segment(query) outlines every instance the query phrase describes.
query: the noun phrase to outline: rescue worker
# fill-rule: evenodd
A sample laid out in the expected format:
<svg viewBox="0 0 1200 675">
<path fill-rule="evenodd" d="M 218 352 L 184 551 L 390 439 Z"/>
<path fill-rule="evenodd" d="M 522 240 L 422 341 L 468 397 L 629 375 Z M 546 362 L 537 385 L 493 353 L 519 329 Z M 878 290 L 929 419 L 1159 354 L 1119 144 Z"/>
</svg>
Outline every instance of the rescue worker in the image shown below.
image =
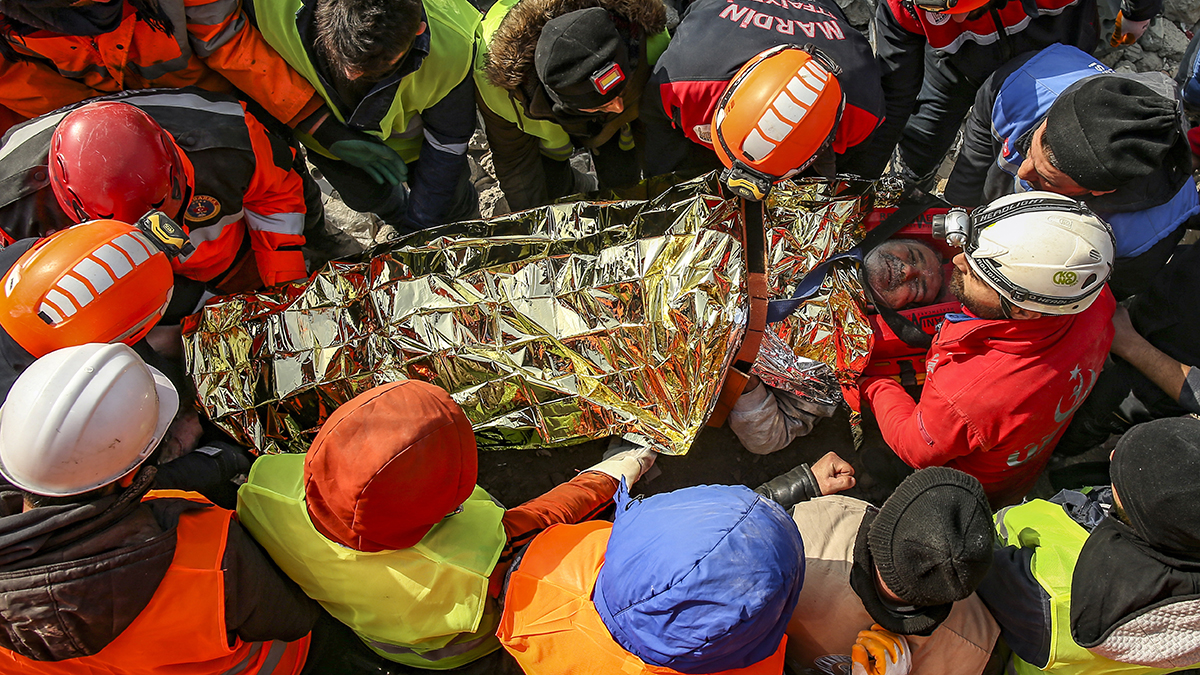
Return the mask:
<svg viewBox="0 0 1200 675">
<path fill-rule="evenodd" d="M 994 616 L 1012 653 L 1006 672 L 1028 675 L 1035 673 L 1153 675 L 1198 667 L 1200 656 L 1194 637 L 1197 629 L 1195 590 L 1200 581 L 1196 561 L 1200 554 L 1200 495 L 1194 477 L 1200 468 L 1200 421 L 1187 417 L 1157 420 L 1135 427 L 1121 437 L 1112 454 L 1111 487 L 1061 492 L 1049 501 L 1035 500 L 1003 510 L 995 516 L 999 542 L 991 569 L 977 591 Z"/>
<path fill-rule="evenodd" d="M 382 3 L 371 0 L 258 0 L 255 4 L 257 24 L 267 42 L 320 93 L 336 118 L 384 142 L 403 159 L 390 168 L 373 172 L 360 170 L 357 154 L 374 148 L 337 148 L 312 135 L 298 134 L 310 151 L 308 156 L 352 210 L 374 213 L 404 233 L 472 217 L 478 206 L 467 163 L 467 146 L 476 126 L 472 71 L 481 13 L 466 0 L 410 0 Z"/>
<path fill-rule="evenodd" d="M 173 279 L 169 257 L 179 253 L 163 235 L 111 220 L 85 222 L 42 239 L 24 239 L 0 249 L 0 286 L 8 290 L 0 298 L 0 404 L 7 396 L 18 376 L 39 358 L 55 350 L 89 343 L 118 342 L 130 345 L 139 356 L 170 379 L 182 402 L 156 452 L 157 469 L 155 487 L 193 490 L 230 509 L 236 504 L 236 488 L 230 479 L 248 470 L 251 459 L 244 449 L 204 431 L 191 400 L 195 389 L 183 366 L 156 351 L 147 338 L 160 322 L 195 310 L 194 304 L 172 309 Z"/>
<path fill-rule="evenodd" d="M 783 508 L 744 486 L 707 486 L 692 487 L 633 500 L 625 489 L 618 491 L 615 521 L 555 525 L 536 536 L 512 566 L 507 578 L 498 638 L 528 675 L 549 675 L 619 673 L 667 675 L 678 673 L 779 674 L 783 669 L 787 626 L 805 578 L 804 547 L 799 532 Z"/>
<path fill-rule="evenodd" d="M 679 171 L 692 176 L 725 165 L 739 174 L 739 181 L 757 184 L 756 191 L 764 195 L 769 184 L 811 167 L 819 175 L 862 172 L 855 157 L 858 147 L 867 140 L 883 118 L 884 106 L 878 71 L 868 39 L 850 25 L 834 1 L 752 3 L 700 0 L 690 5 L 667 50 L 657 62 L 646 91 L 643 117 L 647 126 L 647 174 L 656 175 Z"/>
<path fill-rule="evenodd" d="M 293 169 L 294 151 L 285 139 L 271 133 L 234 98 L 193 89 L 126 92 L 106 99 L 80 104 L 25 123 L 11 131 L 0 157 L 0 174 L 10 178 L 0 190 L 0 227 L 14 239 L 43 236 L 76 222 L 108 218 L 134 223 L 150 210 L 160 210 L 187 230 L 196 252 L 172 262 L 176 273 L 224 293 L 243 292 L 302 278 L 307 274 L 302 251 L 306 219 L 322 219 L 320 203 L 305 204 L 304 178 Z M 202 284 L 179 289 L 199 300 Z"/>
<path fill-rule="evenodd" d="M 832 416 L 836 412 L 837 406 L 822 403 L 764 383 L 757 375 L 751 375 L 743 392 L 732 408 L 728 417 L 729 426 L 747 450 L 755 454 L 770 454 L 788 446 L 797 438 L 809 434 L 819 419 Z M 938 302 L 947 292 L 942 257 L 931 245 L 914 239 L 887 240 L 869 251 L 863 262 L 864 274 L 870 287 L 872 299 L 896 310 Z"/>
<path fill-rule="evenodd" d="M 310 85 L 269 46 L 248 18 L 238 0 L 84 0 L 3 0 L 0 7 L 0 104 L 29 119 L 90 98 L 121 91 L 161 87 L 197 86 L 209 91 L 231 93 L 235 87 L 250 97 L 271 116 L 295 130 L 317 137 L 328 147 L 336 144 L 368 171 L 385 170 L 400 159 L 372 138 L 339 122 Z"/>
<path fill-rule="evenodd" d="M 90 343 L 120 342 L 130 345 L 138 344 L 162 317 L 172 297 L 173 277 L 168 256 L 134 226 L 111 220 L 91 222 L 56 233 L 47 239 L 24 239 L 0 250 L 1 285 L 8 290 L 0 299 L 0 401 L 6 398 L 17 377 L 38 359 L 55 350 Z"/>
<path fill-rule="evenodd" d="M 1039 52 L 1022 55 L 994 73 L 979 92 L 964 135 L 963 145 L 946 187 L 945 198 L 953 204 L 972 207 L 1003 195 L 1030 190 L 1045 190 L 1079 199 L 1113 227 L 1117 244 L 1112 289 L 1119 300 L 1144 290 L 1167 260 L 1183 234 L 1185 222 L 1200 213 L 1200 205 L 1174 81 L 1162 73 L 1118 75 L 1087 54 L 1071 46 L 1054 45 Z"/>
<path fill-rule="evenodd" d="M 1113 317 L 1114 335 L 1111 351 L 1113 357 L 1106 365 L 1089 397 L 1077 412 L 1054 453 L 1068 456 L 1082 453 L 1104 442 L 1110 435 L 1123 433 L 1134 425 L 1160 418 L 1200 413 L 1200 369 L 1193 366 L 1200 363 L 1200 347 L 1196 339 L 1200 308 L 1200 247 L 1192 246 L 1176 252 L 1148 289 L 1129 301 L 1127 310 L 1119 305 Z"/>
<path fill-rule="evenodd" d="M 898 675 L 892 667 L 882 668 L 885 659 L 876 659 L 877 670 L 865 661 L 872 645 L 884 644 L 904 653 L 917 675 L 981 675 L 987 664 L 1000 630 L 974 592 L 992 563 L 993 517 L 980 482 L 961 472 L 941 466 L 919 470 L 905 479 L 879 510 L 866 502 L 841 495 L 824 496 L 796 505 L 793 516 L 805 545 L 805 582 L 788 626 L 787 660 L 793 672 L 839 672 L 836 663 L 862 664 L 865 674 Z"/>
<path fill-rule="evenodd" d="M 126 344 L 87 344 L 54 351 L 39 359 L 18 379 L 0 411 L 0 473 L 20 494 L 6 488 L 0 507 L 4 610 L 0 620 L 0 671 L 15 674 L 58 675 L 191 673 L 197 675 L 294 675 L 302 670 L 319 608 L 279 572 L 233 518 L 233 512 L 213 506 L 196 493 L 151 490 L 155 471 L 148 462 L 176 410 L 177 394 L 166 377 L 143 363 Z"/>
<path fill-rule="evenodd" d="M 957 136 L 951 130 L 958 129 L 974 101 L 975 94 L 988 76 L 1016 55 L 1060 43 L 1074 46 L 1089 53 L 1096 49 L 1100 27 L 1095 0 L 1037 0 L 1031 3 L 993 0 L 890 0 L 877 4 L 873 31 L 887 107 L 885 120 L 871 142 L 871 177 L 881 173 L 899 142 L 900 167 L 908 179 L 927 186 Z M 1143 34 L 1151 19 L 1161 11 L 1162 0 L 1126 0 L 1121 6 L 1111 43 L 1132 44 Z"/>
<path fill-rule="evenodd" d="M 350 627 L 376 654 L 410 667 L 442 670 L 467 664 L 500 648 L 494 634 L 500 617 L 496 601 L 502 579 L 515 550 L 552 523 L 574 523 L 592 518 L 609 505 L 620 480 L 632 485 L 653 462 L 653 453 L 637 449 L 610 458 L 541 497 L 506 512 L 476 483 L 477 451 L 471 425 L 460 407 L 442 389 L 424 382 L 409 380 L 375 387 L 338 408 L 324 424 L 307 453 L 259 457 L 239 492 L 238 515 L 241 523 L 261 543 L 281 569 L 336 618 Z"/>
<path fill-rule="evenodd" d="M 1111 319 L 1115 303 L 1105 284 L 1112 270 L 1113 238 L 1111 229 L 1079 202 L 1050 192 L 1033 192 L 1003 197 L 972 213 L 963 252 L 955 256 L 951 290 L 964 306 L 961 313 L 946 315 L 930 350 L 918 404 L 898 381 L 884 375 L 860 381 L 861 396 L 874 413 L 885 441 L 901 460 L 912 467 L 951 466 L 980 479 L 994 508 L 1020 501 L 1036 481 L 1072 415 L 1091 390 L 1107 356 L 1112 337 Z"/>
<path fill-rule="evenodd" d="M 590 8 L 572 0 L 501 0 L 492 5 L 483 22 L 482 50 L 475 71 L 479 103 L 497 176 L 509 207 L 515 211 L 543 205 L 566 195 L 587 190 L 568 161 L 576 147 L 589 151 L 601 189 L 622 188 L 641 179 L 641 162 L 634 144 L 641 143 L 642 129 L 637 120 L 643 90 L 654 64 L 668 44 L 666 7 L 658 0 L 605 0 Z"/>
</svg>

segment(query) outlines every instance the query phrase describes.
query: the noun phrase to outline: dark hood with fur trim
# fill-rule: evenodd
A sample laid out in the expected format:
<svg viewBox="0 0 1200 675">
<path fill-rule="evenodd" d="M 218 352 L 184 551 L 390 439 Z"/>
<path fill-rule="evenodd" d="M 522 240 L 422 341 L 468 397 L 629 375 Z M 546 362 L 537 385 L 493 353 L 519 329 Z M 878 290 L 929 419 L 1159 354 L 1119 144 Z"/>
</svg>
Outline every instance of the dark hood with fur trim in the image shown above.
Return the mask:
<svg viewBox="0 0 1200 675">
<path fill-rule="evenodd" d="M 494 34 L 488 48 L 486 72 L 489 81 L 496 86 L 509 91 L 519 90 L 529 81 L 535 79 L 534 54 L 542 28 L 552 19 L 571 12 L 592 7 L 601 7 L 639 27 L 643 37 L 656 34 L 665 29 L 667 20 L 666 8 L 661 0 L 522 0 L 509 11 Z"/>
</svg>

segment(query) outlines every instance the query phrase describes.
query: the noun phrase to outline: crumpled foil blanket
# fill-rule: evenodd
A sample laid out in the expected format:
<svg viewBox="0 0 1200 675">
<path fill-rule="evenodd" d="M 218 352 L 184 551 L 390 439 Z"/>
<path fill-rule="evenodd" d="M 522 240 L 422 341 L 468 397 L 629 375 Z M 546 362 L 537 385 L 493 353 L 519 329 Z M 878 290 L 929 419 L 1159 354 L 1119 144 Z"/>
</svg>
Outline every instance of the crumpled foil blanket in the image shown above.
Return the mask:
<svg viewBox="0 0 1200 675">
<path fill-rule="evenodd" d="M 736 200 L 721 198 L 712 174 L 674 186 L 649 201 L 581 202 L 548 206 L 484 221 L 457 223 L 412 235 L 352 259 L 332 262 L 308 280 L 270 292 L 219 298 L 184 324 L 185 352 L 200 404 L 211 419 L 241 442 L 263 453 L 304 452 L 324 421 L 340 404 L 379 384 L 413 377 L 444 387 L 467 412 L 481 448 L 557 446 L 618 434 L 667 454 L 685 454 L 713 409 L 730 362 L 741 342 L 749 310 L 740 216 Z M 836 382 L 805 358 L 825 362 L 844 380 L 858 376 L 870 351 L 870 330 L 858 304 L 862 292 L 855 272 L 838 268 L 818 293 L 789 319 L 773 327 L 777 343 L 772 363 L 794 391 L 823 399 L 836 395 Z M 870 207 L 872 190 L 861 186 L 845 197 L 845 183 L 809 181 L 773 190 L 766 214 L 771 297 L 787 297 L 803 274 L 829 254 L 852 245 L 862 235 L 858 223 Z"/>
</svg>

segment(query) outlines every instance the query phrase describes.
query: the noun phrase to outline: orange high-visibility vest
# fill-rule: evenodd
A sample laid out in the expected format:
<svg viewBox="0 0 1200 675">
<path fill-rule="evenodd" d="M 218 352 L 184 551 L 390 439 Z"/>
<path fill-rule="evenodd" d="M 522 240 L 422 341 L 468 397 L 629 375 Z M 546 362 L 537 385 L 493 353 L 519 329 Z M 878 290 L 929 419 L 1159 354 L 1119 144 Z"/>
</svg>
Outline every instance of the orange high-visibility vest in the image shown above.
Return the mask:
<svg viewBox="0 0 1200 675">
<path fill-rule="evenodd" d="M 304 664 L 310 636 L 294 642 L 245 643 L 236 637 L 231 647 L 226 630 L 222 563 L 232 511 L 212 507 L 185 512 L 180 516 L 175 553 L 171 564 L 150 602 L 130 625 L 115 640 L 93 656 L 53 662 L 34 661 L 0 648 L 0 673 L 39 675 L 298 675 Z M 177 498 L 208 504 L 207 500 L 195 493 L 170 490 L 151 491 L 144 499 Z"/>
<path fill-rule="evenodd" d="M 635 655 L 624 650 L 612 637 L 593 605 L 591 597 L 604 556 L 613 524 L 599 520 L 575 525 L 553 525 L 535 538 L 527 549 L 518 568 L 510 574 L 498 636 L 502 644 L 529 675 L 681 675 L 673 669 L 647 664 Z M 745 668 L 722 671 L 712 675 L 779 675 L 783 670 L 786 635 L 771 657 Z"/>
</svg>

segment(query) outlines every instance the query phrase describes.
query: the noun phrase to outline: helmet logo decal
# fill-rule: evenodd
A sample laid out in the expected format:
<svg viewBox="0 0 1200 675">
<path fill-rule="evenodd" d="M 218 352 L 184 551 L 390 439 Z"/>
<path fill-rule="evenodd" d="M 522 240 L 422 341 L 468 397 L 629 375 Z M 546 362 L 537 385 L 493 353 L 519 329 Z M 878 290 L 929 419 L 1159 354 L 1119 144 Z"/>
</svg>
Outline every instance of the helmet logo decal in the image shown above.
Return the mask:
<svg viewBox="0 0 1200 675">
<path fill-rule="evenodd" d="M 1052 278 L 1053 283 L 1063 286 L 1072 286 L 1076 283 L 1078 278 L 1075 272 L 1063 270 L 1055 273 Z"/>
<path fill-rule="evenodd" d="M 205 195 L 196 195 L 191 200 L 187 207 L 185 215 L 186 221 L 191 222 L 200 223 L 211 219 L 220 214 L 221 210 L 220 202 L 216 198 Z"/>
</svg>

